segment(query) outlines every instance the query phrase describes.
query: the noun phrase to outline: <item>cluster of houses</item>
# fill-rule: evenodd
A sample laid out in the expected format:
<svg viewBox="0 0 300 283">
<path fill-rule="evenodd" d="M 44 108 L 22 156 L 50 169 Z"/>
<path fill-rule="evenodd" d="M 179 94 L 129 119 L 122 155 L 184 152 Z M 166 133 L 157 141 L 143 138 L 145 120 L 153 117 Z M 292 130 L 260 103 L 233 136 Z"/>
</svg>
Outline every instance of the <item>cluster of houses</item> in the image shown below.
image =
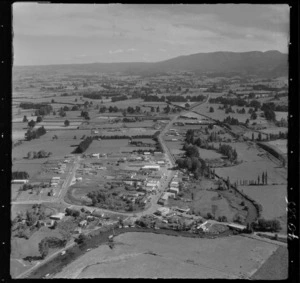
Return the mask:
<svg viewBox="0 0 300 283">
<path fill-rule="evenodd" d="M 58 176 L 54 177 L 53 176 L 50 182 L 50 187 L 57 187 L 60 181 L 60 177 Z"/>
<path fill-rule="evenodd" d="M 178 173 L 176 173 L 170 183 L 168 191 L 163 193 L 161 197 L 158 201 L 158 204 L 165 205 L 168 203 L 168 199 L 171 198 L 176 198 L 179 193 L 179 184 L 181 181 L 178 177 Z"/>
</svg>

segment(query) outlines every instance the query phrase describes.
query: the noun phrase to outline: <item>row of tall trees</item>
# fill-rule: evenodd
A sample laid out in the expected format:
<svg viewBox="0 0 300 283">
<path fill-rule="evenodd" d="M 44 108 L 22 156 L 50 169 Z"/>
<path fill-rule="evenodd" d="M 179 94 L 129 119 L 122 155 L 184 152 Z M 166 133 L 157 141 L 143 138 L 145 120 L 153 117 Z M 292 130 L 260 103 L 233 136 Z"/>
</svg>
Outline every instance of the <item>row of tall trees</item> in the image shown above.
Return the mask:
<svg viewBox="0 0 300 283">
<path fill-rule="evenodd" d="M 80 143 L 74 151 L 74 153 L 82 153 L 89 147 L 93 140 L 93 138 L 91 137 L 87 137 L 86 139 L 81 142 Z"/>
</svg>

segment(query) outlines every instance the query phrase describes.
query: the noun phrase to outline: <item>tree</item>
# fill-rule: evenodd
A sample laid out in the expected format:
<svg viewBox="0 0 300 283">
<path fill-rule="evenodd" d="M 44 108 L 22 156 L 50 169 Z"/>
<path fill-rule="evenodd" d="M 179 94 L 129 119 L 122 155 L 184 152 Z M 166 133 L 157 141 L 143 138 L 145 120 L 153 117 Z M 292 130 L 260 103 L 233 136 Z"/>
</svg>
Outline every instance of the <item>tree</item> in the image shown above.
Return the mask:
<svg viewBox="0 0 300 283">
<path fill-rule="evenodd" d="M 261 141 L 262 139 L 262 135 L 259 131 L 258 136 L 258 141 Z"/>
<path fill-rule="evenodd" d="M 44 238 L 39 244 L 39 251 L 41 255 L 42 259 L 43 259 L 48 255 L 49 249 L 49 248 L 46 238 Z"/>
<path fill-rule="evenodd" d="M 268 185 L 268 179 L 267 170 L 265 173 L 265 184 Z"/>
<path fill-rule="evenodd" d="M 254 141 L 254 133 L 252 131 L 252 141 Z"/>
<path fill-rule="evenodd" d="M 23 121 L 24 122 L 28 122 L 27 116 L 25 115 L 24 114 Z"/>
<path fill-rule="evenodd" d="M 259 175 L 257 180 L 258 182 L 258 186 L 260 183 L 260 176 Z"/>
<path fill-rule="evenodd" d="M 77 139 L 76 134 L 73 139 Z"/>
<path fill-rule="evenodd" d="M 53 99 L 52 98 L 51 103 L 55 103 L 55 100 Z"/>
<path fill-rule="evenodd" d="M 88 238 L 85 234 L 81 234 L 78 236 L 79 237 L 74 240 L 78 245 L 85 244 Z"/>
<path fill-rule="evenodd" d="M 252 112 L 250 118 L 252 120 L 256 120 L 257 118 L 257 114 L 254 112 Z"/>
<path fill-rule="evenodd" d="M 210 107 L 209 110 L 210 113 L 213 113 L 214 112 L 214 108 L 212 107 Z"/>
<path fill-rule="evenodd" d="M 37 116 L 36 121 L 36 123 L 38 123 L 42 122 L 42 117 L 41 116 Z"/>
<path fill-rule="evenodd" d="M 35 126 L 36 122 L 33 120 L 31 120 L 28 124 L 29 127 L 32 128 Z"/>
<path fill-rule="evenodd" d="M 263 171 L 262 176 L 262 183 L 264 186 L 265 182 L 265 175 Z"/>
<path fill-rule="evenodd" d="M 70 123 L 67 119 L 66 121 L 65 119 L 64 124 L 66 127 L 70 125 Z"/>
</svg>

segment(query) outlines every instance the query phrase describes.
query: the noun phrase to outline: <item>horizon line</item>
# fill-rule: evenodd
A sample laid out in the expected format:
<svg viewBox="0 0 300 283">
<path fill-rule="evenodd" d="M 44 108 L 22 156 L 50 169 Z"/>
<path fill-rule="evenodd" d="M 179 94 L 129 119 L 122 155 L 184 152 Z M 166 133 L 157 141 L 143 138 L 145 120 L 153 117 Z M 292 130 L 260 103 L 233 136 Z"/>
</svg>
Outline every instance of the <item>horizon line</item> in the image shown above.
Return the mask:
<svg viewBox="0 0 300 283">
<path fill-rule="evenodd" d="M 262 51 L 254 50 L 252 51 L 245 51 L 241 52 L 231 51 L 224 51 L 204 52 L 193 53 L 186 55 L 181 55 L 167 59 L 162 60 L 158 61 L 148 62 L 150 61 L 135 61 L 115 62 L 100 62 L 80 63 L 57 63 L 51 64 L 31 65 L 14 65 L 13 63 L 13 68 L 16 67 L 40 67 L 45 66 L 43 67 L 50 66 L 54 66 L 81 65 L 100 64 L 118 64 L 135 63 L 152 64 L 166 61 L 181 57 L 189 56 L 193 55 L 202 54 L 224 53 L 247 53 L 258 52 L 263 53 L 272 52 L 276 52 L 280 53 L 284 55 L 288 55 L 288 53 L 284 53 L 280 51 L 276 50 L 272 50 Z"/>
</svg>

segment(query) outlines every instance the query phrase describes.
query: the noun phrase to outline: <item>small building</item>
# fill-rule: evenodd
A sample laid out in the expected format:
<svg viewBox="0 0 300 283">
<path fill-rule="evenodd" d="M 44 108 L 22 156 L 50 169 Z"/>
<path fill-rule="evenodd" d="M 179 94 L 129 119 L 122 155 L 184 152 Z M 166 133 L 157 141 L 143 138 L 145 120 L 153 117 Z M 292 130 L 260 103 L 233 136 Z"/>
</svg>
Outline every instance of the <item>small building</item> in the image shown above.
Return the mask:
<svg viewBox="0 0 300 283">
<path fill-rule="evenodd" d="M 41 220 L 38 221 L 42 227 L 43 226 L 50 228 L 54 226 L 55 222 L 54 220 L 50 220 L 40 221 Z"/>
<path fill-rule="evenodd" d="M 100 153 L 93 153 L 91 156 L 99 159 Z"/>
<path fill-rule="evenodd" d="M 77 182 L 82 181 L 82 177 L 77 177 L 76 180 Z"/>
<path fill-rule="evenodd" d="M 79 227 L 85 227 L 87 224 L 87 220 L 83 220 L 79 223 Z"/>
<path fill-rule="evenodd" d="M 155 213 L 156 214 L 158 215 L 165 216 L 170 212 L 170 208 L 166 207 L 160 207 L 160 209 L 159 207 Z"/>
<path fill-rule="evenodd" d="M 61 178 L 59 176 L 55 176 L 51 178 L 53 179 L 51 180 L 55 180 L 59 181 Z"/>
<path fill-rule="evenodd" d="M 151 153 L 149 152 L 144 152 L 144 155 L 151 155 Z"/>
<path fill-rule="evenodd" d="M 51 214 L 50 219 L 57 220 L 61 220 L 65 217 L 65 213 L 58 213 L 54 215 L 52 215 Z"/>
<path fill-rule="evenodd" d="M 158 165 L 146 165 L 141 168 L 145 170 L 150 170 L 159 171 L 160 170 L 160 166 Z"/>
<path fill-rule="evenodd" d="M 178 188 L 179 186 L 179 182 L 172 181 L 170 185 L 171 187 L 175 187 Z"/>
<path fill-rule="evenodd" d="M 176 194 L 176 196 L 179 192 L 179 188 L 174 187 L 170 187 L 169 191 Z"/>
<path fill-rule="evenodd" d="M 231 229 L 239 231 L 244 231 L 242 230 L 246 229 L 246 226 L 234 223 L 230 223 L 226 225 Z"/>
<path fill-rule="evenodd" d="M 158 163 L 157 164 L 163 165 L 164 163 L 165 165 L 165 161 L 161 160 L 156 162 Z"/>
<path fill-rule="evenodd" d="M 74 231 L 74 234 L 81 234 L 82 233 L 82 229 L 80 227 L 76 227 Z"/>
</svg>

